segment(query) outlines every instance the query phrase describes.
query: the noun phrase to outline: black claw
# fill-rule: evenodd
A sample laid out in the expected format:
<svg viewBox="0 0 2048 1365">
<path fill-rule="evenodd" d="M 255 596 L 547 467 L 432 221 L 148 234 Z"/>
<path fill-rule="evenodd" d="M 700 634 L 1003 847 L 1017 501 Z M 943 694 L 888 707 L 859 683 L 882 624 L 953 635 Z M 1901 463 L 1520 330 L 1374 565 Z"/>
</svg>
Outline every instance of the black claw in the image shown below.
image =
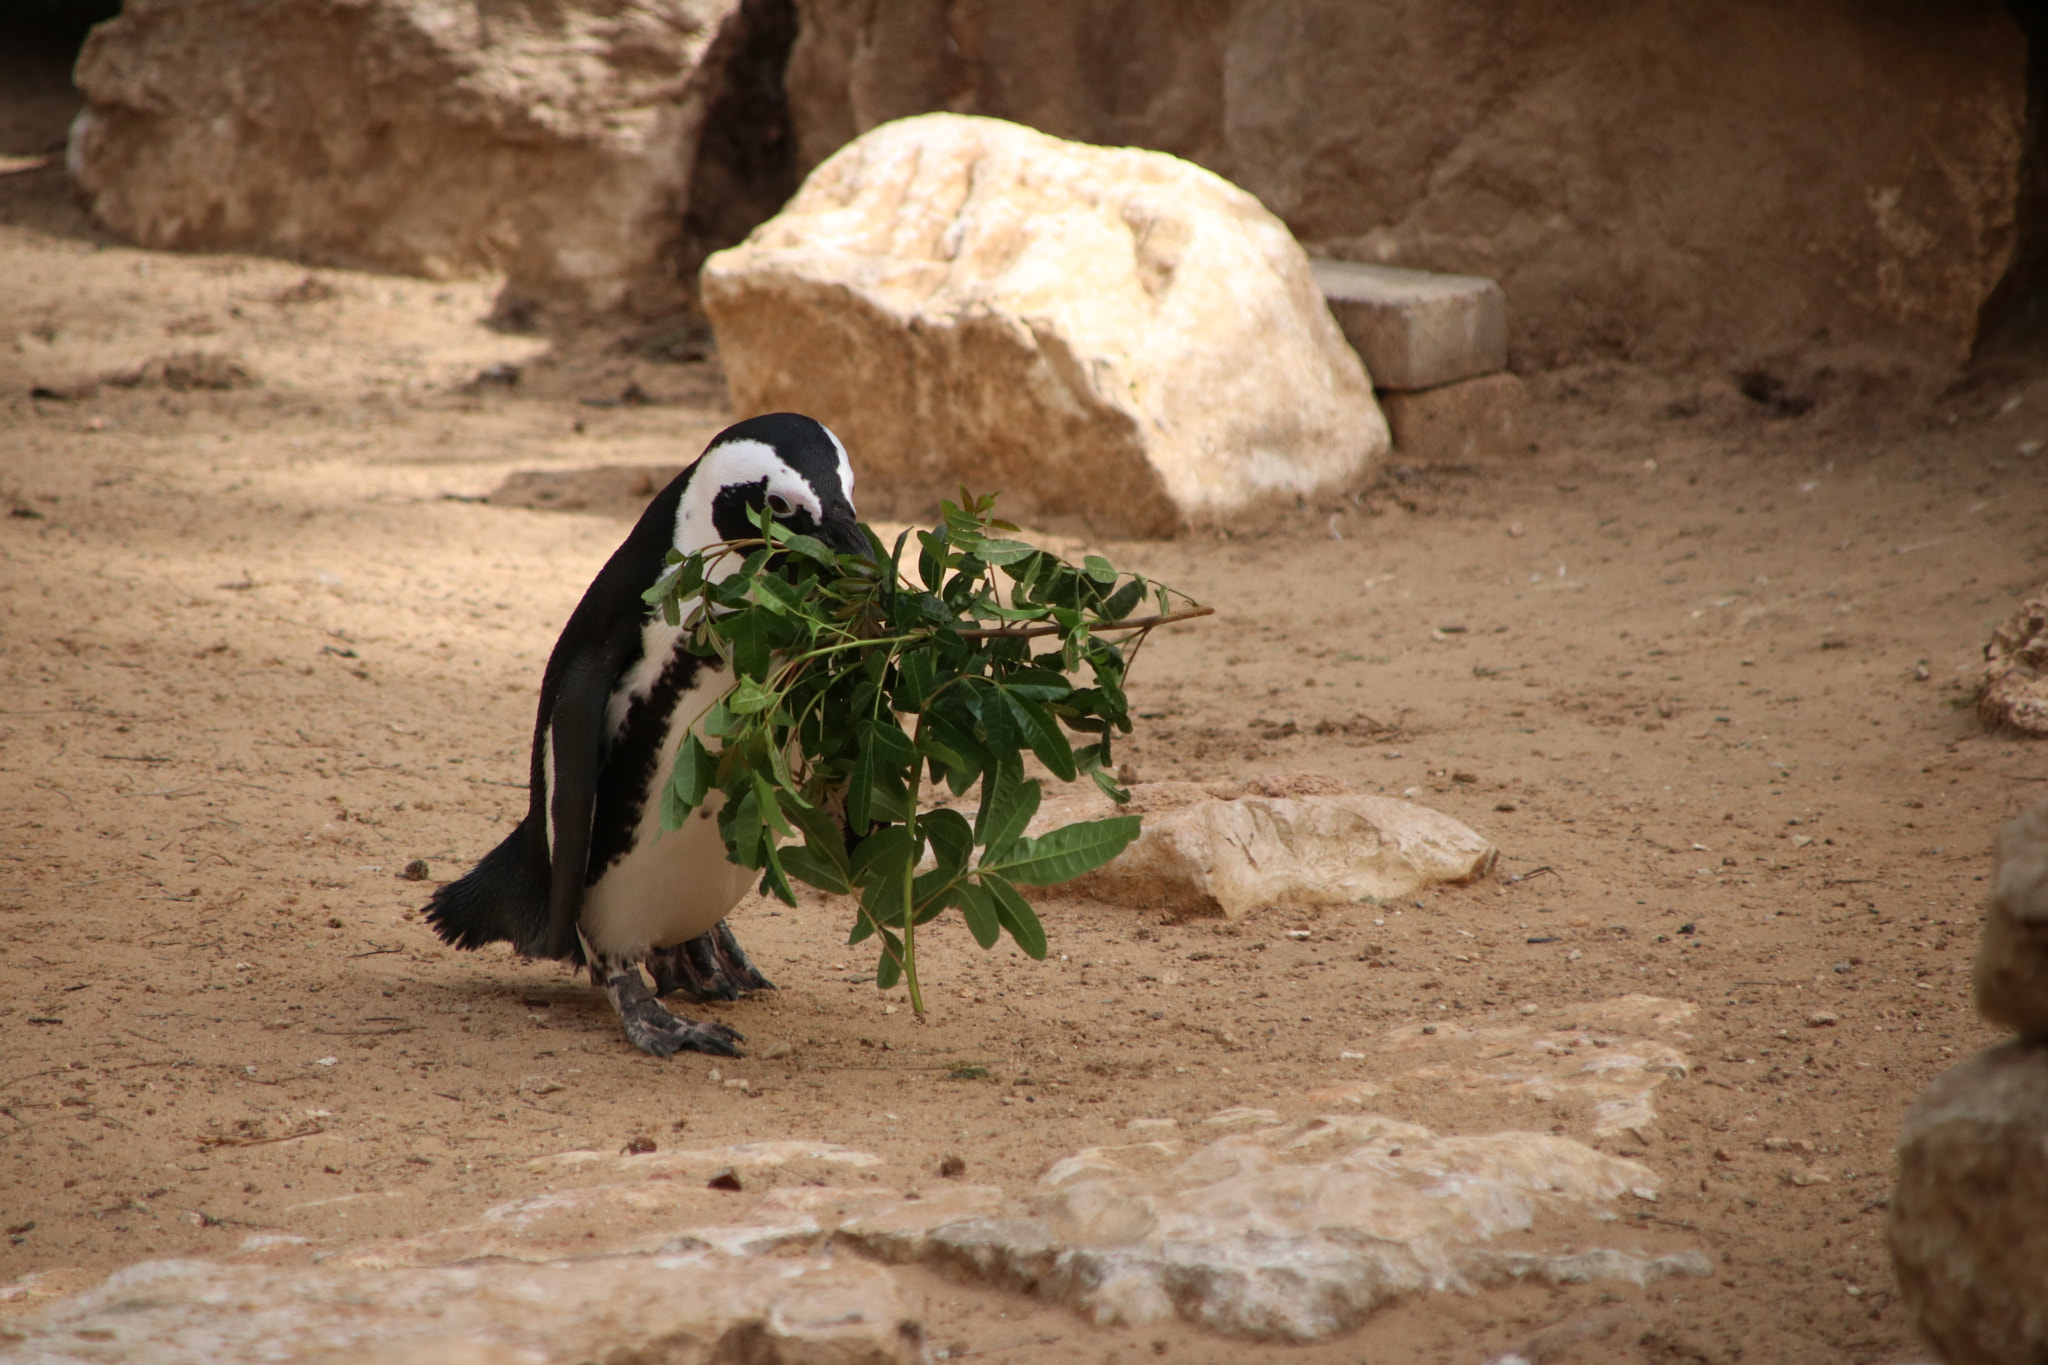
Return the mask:
<svg viewBox="0 0 2048 1365">
<path fill-rule="evenodd" d="M 654 997 L 635 966 L 607 974 L 604 986 L 622 1021 L 627 1038 L 642 1051 L 664 1058 L 685 1050 L 723 1056 L 740 1056 L 732 1042 L 744 1040 L 740 1033 L 722 1024 L 689 1020 L 673 1015 Z"/>
<path fill-rule="evenodd" d="M 735 1000 L 755 990 L 775 989 L 774 985 L 751 962 L 723 920 L 712 929 L 688 941 L 650 952 L 645 962 L 655 981 L 655 993 L 662 996 L 680 992 L 696 1002 Z"/>
</svg>

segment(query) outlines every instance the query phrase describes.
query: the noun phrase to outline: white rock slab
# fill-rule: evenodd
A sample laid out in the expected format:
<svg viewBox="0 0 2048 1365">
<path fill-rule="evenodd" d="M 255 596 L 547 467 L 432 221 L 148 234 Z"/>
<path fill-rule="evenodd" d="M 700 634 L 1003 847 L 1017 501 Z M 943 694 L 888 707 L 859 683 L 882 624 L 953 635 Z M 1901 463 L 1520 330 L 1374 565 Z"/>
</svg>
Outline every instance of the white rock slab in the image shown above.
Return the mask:
<svg viewBox="0 0 2048 1365">
<path fill-rule="evenodd" d="M 1498 855 L 1495 846 L 1453 817 L 1395 798 L 1358 793 L 1313 774 L 1262 779 L 1262 789 L 1225 784 L 1147 783 L 1134 788 L 1130 809 L 1144 817 L 1141 836 L 1108 866 L 1066 885 L 1069 891 L 1115 903 L 1237 918 L 1261 906 L 1307 906 L 1404 897 L 1427 885 L 1465 883 L 1491 872 Z M 1033 826 L 1034 832 L 1073 820 L 1099 818 L 1115 812 L 1108 799 L 1092 791 L 1064 793 L 1046 802 Z"/>
<path fill-rule="evenodd" d="M 1001 120 L 932 113 L 881 125 L 817 167 L 785 209 L 738 246 L 707 261 L 701 287 L 738 413 L 796 409 L 821 418 L 850 445 L 868 515 L 919 515 L 960 486 L 1002 493 L 1008 516 L 1078 522 L 1100 533 L 1162 535 L 1353 486 L 1369 475 L 1389 446 L 1367 373 L 1326 308 L 1304 251 L 1259 201 L 1208 171 L 1162 153 L 1070 143 Z"/>
<path fill-rule="evenodd" d="M 1170 1140 L 1086 1149 L 1052 1166 L 1027 1208 L 1009 1216 L 930 1221 L 914 1235 L 902 1223 L 916 1205 L 898 1206 L 885 1230 L 855 1218 L 840 1228 L 840 1239 L 884 1259 L 921 1261 L 960 1275 L 1068 1305 L 1101 1325 L 1136 1325 L 1178 1317 L 1225 1334 L 1306 1342 L 1348 1331 L 1394 1297 L 1527 1280 L 1560 1283 L 1612 1278 L 1641 1284 L 1675 1275 L 1708 1275 L 1712 1265 L 1698 1249 L 1663 1245 L 1595 1218 L 1617 1201 L 1656 1197 L 1657 1178 L 1645 1165 L 1603 1155 L 1571 1139 L 1527 1132 L 1448 1137 L 1377 1115 L 1318 1118 L 1227 1136 L 1195 1148 Z M 1506 1233 L 1528 1233 L 1540 1220 L 1559 1229 L 1551 1245 L 1494 1246 Z"/>
<path fill-rule="evenodd" d="M 324 1365 L 500 1365 L 597 1360 L 744 1360 L 762 1365 L 910 1365 L 924 1358 L 920 1333 L 887 1269 L 849 1259 L 819 1261 L 729 1257 L 700 1251 L 668 1256 L 602 1257 L 543 1265 L 491 1262 L 436 1269 L 287 1268 L 188 1261 L 152 1261 L 120 1270 L 95 1288 L 34 1315 L 0 1323 L 0 1353 L 22 1365 L 241 1365 L 317 1358 Z M 675 1354 L 685 1343 L 701 1343 L 703 1355 Z"/>
</svg>

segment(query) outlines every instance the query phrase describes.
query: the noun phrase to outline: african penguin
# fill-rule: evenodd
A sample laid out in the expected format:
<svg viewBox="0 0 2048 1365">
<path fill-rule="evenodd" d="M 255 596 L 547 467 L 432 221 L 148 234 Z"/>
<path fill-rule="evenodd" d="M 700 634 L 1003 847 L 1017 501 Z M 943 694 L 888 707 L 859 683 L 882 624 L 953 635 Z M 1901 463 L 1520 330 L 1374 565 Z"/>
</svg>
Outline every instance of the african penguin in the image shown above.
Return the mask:
<svg viewBox="0 0 2048 1365">
<path fill-rule="evenodd" d="M 660 1057 L 687 1050 L 733 1056 L 741 1035 L 726 1026 L 678 1018 L 655 997 L 679 989 L 695 999 L 723 999 L 772 986 L 747 959 L 723 919 L 759 875 L 728 861 L 716 821 L 717 793 L 679 831 L 662 832 L 659 797 L 683 737 L 733 681 L 728 665 L 688 653 L 684 628 L 670 626 L 641 596 L 668 568 L 664 556 L 759 534 L 747 512 L 765 507 L 784 525 L 846 553 L 869 554 L 852 502 L 854 477 L 844 446 L 824 425 L 800 414 L 780 413 L 746 419 L 718 434 L 698 459 L 655 497 L 571 614 L 544 671 L 531 757 L 529 812 L 520 825 L 467 875 L 436 892 L 425 914 L 443 941 L 468 950 L 503 939 L 524 955 L 578 962 L 603 984 L 633 1044 Z M 655 980 L 652 992 L 639 972 L 644 961 Z"/>
</svg>

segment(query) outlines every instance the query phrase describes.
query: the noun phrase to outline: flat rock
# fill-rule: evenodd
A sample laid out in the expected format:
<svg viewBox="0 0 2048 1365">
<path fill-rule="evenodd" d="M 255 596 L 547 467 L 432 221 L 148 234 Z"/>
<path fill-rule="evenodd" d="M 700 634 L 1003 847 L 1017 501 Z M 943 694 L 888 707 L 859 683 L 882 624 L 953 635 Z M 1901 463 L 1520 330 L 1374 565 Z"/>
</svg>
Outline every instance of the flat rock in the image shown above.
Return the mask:
<svg viewBox="0 0 2048 1365">
<path fill-rule="evenodd" d="M 1583 1111 L 1584 1129 L 1599 1138 L 1633 1137 L 1644 1142 L 1657 1125 L 1655 1094 L 1666 1081 L 1688 1077 L 1692 1066 L 1682 1047 L 1692 1036 L 1683 1028 L 1698 1012 L 1694 1003 L 1637 994 L 1550 1011 L 1549 1019 L 1503 1013 L 1430 1023 L 1402 1025 L 1385 1033 L 1369 1051 L 1378 1062 L 1398 1068 L 1384 1083 L 1355 1082 L 1310 1093 L 1330 1103 L 1368 1104 L 1385 1089 L 1444 1088 L 1497 1095 L 1508 1100 L 1533 1100 Z"/>
<path fill-rule="evenodd" d="M 508 1261 L 408 1270 L 215 1264 L 201 1261 L 150 1261 L 118 1271 L 94 1289 L 32 1315 L 0 1323 L 0 1348 L 13 1360 L 102 1365 L 239 1365 L 317 1357 L 326 1365 L 500 1365 L 524 1362 L 745 1360 L 763 1365 L 909 1365 L 924 1358 L 920 1333 L 887 1269 L 858 1262 L 739 1258 L 701 1250 L 672 1255 L 590 1258 L 536 1265 Z"/>
<path fill-rule="evenodd" d="M 1253 197 L 1213 174 L 1164 153 L 1080 145 L 997 120 L 931 113 L 886 124 L 853 141 L 817 168 L 785 209 L 738 246 L 707 261 L 701 287 L 738 412 L 798 408 L 828 422 L 854 453 L 869 514 L 918 515 L 959 486 L 1003 493 L 1008 516 L 1079 523 L 1099 533 L 1164 535 L 1198 524 L 1229 522 L 1360 483 L 1384 455 L 1389 440 L 1366 373 L 1324 305 L 1306 256 L 1283 225 Z"/>
<path fill-rule="evenodd" d="M 1468 882 L 1489 872 L 1498 858 L 1495 847 L 1464 824 L 1446 815 L 1400 799 L 1359 793 L 1315 775 L 1279 775 L 1248 784 L 1147 783 L 1134 787 L 1130 810 L 1144 816 L 1141 837 L 1107 866 L 1066 885 L 1069 891 L 1113 902 L 1235 918 L 1261 906 L 1302 906 L 1404 897 L 1429 884 Z M 1106 797 L 1083 791 L 1047 800 L 1033 830 L 1115 813 Z"/>
<path fill-rule="evenodd" d="M 1987 1020 L 2030 1038 L 2048 1038 L 2048 799 L 2034 804 L 1999 832 L 1996 867 L 1973 973 L 1977 1008 Z"/>
<path fill-rule="evenodd" d="M 492 9 L 422 0 L 136 0 L 89 35 L 75 73 L 87 105 L 73 127 L 68 162 L 94 216 L 118 233 L 151 248 L 269 251 L 321 263 L 366 265 L 442 278 L 502 271 L 524 295 L 608 309 L 658 275 L 686 192 L 710 93 L 698 70 L 739 0 L 580 0 Z"/>
<path fill-rule="evenodd" d="M 1420 390 L 1382 393 L 1379 397 L 1397 450 L 1408 458 L 1451 461 L 1511 453 L 1523 447 L 1522 415 L 1525 409 L 1524 385 L 1516 375 L 1503 372 Z"/>
<path fill-rule="evenodd" d="M 2048 588 L 2026 599 L 1994 632 L 1984 651 L 1986 662 L 1975 697 L 1978 714 L 1985 724 L 2035 735 L 2048 735 Z"/>
<path fill-rule="evenodd" d="M 1378 389 L 1419 391 L 1504 370 L 1507 362 L 1506 300 L 1498 284 L 1485 278 L 1319 258 L 1311 261 L 1316 281 L 1345 336 L 1364 361 Z"/>
<path fill-rule="evenodd" d="M 1313 1118 L 1226 1136 L 1197 1147 L 1167 1140 L 1088 1148 L 1054 1164 L 1024 1207 L 1003 1216 L 949 1220 L 943 1209 L 913 1238 L 901 1223 L 917 1205 L 900 1205 L 886 1231 L 874 1233 L 858 1218 L 841 1227 L 840 1240 L 887 1259 L 918 1260 L 955 1274 L 1065 1304 L 1103 1325 L 1133 1325 L 1180 1318 L 1222 1333 L 1270 1340 L 1313 1341 L 1351 1329 L 1394 1297 L 1524 1281 L 1562 1283 L 1611 1278 L 1641 1284 L 1674 1275 L 1708 1275 L 1712 1265 L 1697 1248 L 1671 1246 L 1588 1216 L 1620 1199 L 1655 1196 L 1657 1179 L 1644 1165 L 1603 1155 L 1571 1139 L 1523 1132 L 1454 1138 L 1376 1115 Z"/>
<path fill-rule="evenodd" d="M 1935 1079 L 1907 1112 L 1898 1146 L 1898 1181 L 1891 1201 L 1888 1232 L 1894 1274 L 1912 1324 L 1948 1365 L 2036 1365 L 2048 1357 L 2048 1042 L 2011 1042 L 1983 1051 Z"/>
</svg>

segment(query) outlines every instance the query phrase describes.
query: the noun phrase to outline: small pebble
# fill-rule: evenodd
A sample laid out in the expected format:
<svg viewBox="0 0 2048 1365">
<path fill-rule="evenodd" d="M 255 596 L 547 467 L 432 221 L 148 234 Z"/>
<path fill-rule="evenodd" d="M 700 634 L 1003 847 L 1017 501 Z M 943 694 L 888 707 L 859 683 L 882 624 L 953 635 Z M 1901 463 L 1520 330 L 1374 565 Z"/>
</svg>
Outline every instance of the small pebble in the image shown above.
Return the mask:
<svg viewBox="0 0 2048 1365">
<path fill-rule="evenodd" d="M 1532 1003 L 1524 1003 L 1518 1007 L 1519 1013 L 1525 1016 L 1534 1016 L 1538 1011 L 1538 1006 Z"/>
<path fill-rule="evenodd" d="M 940 1176 L 946 1178 L 957 1178 L 964 1174 L 966 1169 L 966 1162 L 960 1156 L 949 1154 L 941 1159 L 937 1169 Z"/>
<path fill-rule="evenodd" d="M 1828 1027 L 1836 1025 L 1839 1021 L 1839 1017 L 1834 1013 L 1826 1011 L 1814 1011 L 1807 1016 L 1807 1023 L 1809 1027 Z"/>
<path fill-rule="evenodd" d="M 430 868 L 428 862 L 423 859 L 414 859 L 406 863 L 398 875 L 400 878 L 411 881 L 422 881 L 430 878 Z"/>
<path fill-rule="evenodd" d="M 657 1145 L 653 1139 L 644 1135 L 637 1135 L 627 1141 L 621 1150 L 621 1155 L 635 1155 L 651 1153 L 657 1150 Z"/>
<path fill-rule="evenodd" d="M 742 1182 L 732 1167 L 726 1167 L 715 1173 L 707 1182 L 707 1188 L 721 1191 L 738 1192 L 743 1189 Z"/>
<path fill-rule="evenodd" d="M 768 1044 L 760 1054 L 764 1059 L 774 1060 L 791 1056 L 794 1050 L 792 1045 L 785 1040 L 777 1040 Z"/>
</svg>

